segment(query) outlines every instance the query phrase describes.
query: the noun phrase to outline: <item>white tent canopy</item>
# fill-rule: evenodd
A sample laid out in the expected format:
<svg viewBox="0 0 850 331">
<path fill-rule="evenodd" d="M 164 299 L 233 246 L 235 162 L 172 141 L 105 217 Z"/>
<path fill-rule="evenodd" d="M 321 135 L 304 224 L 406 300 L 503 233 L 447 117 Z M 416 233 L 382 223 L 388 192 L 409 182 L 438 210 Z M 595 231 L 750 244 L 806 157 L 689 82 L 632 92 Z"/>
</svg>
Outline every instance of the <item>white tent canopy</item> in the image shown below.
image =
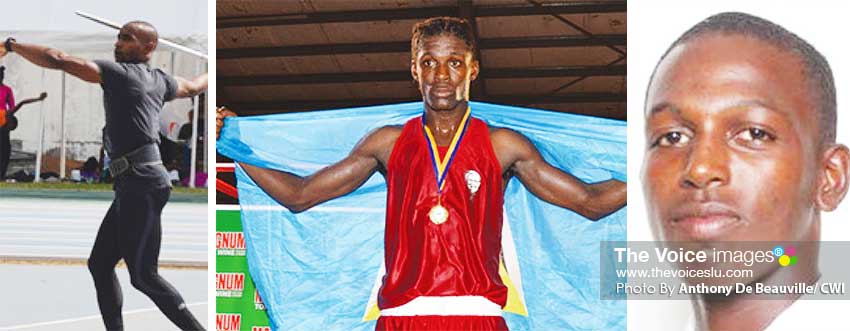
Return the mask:
<svg viewBox="0 0 850 331">
<path fill-rule="evenodd" d="M 0 31 L 57 31 L 79 33 L 94 33 L 107 32 L 104 27 L 76 16 L 73 11 L 80 10 L 120 23 L 136 20 L 147 21 L 155 25 L 162 36 L 170 36 L 207 35 L 207 1 L 197 0 L 147 0 L 143 1 L 115 0 L 108 1 L 98 0 L 29 0 L 16 2 L 12 7 L 6 8 L 4 17 L 0 24 Z"/>
</svg>

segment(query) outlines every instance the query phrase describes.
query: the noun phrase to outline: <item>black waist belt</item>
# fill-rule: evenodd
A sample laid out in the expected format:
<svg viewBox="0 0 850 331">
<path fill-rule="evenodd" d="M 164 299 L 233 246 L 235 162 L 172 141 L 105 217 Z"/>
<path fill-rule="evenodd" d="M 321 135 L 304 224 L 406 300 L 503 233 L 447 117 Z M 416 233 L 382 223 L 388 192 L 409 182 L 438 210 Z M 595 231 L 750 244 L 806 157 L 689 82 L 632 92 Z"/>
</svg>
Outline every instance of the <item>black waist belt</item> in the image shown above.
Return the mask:
<svg viewBox="0 0 850 331">
<path fill-rule="evenodd" d="M 153 165 L 162 164 L 161 158 L 158 147 L 154 144 L 146 144 L 120 157 L 112 159 L 109 168 L 114 178 L 129 170 L 134 165 L 144 166 L 145 165 Z"/>
</svg>

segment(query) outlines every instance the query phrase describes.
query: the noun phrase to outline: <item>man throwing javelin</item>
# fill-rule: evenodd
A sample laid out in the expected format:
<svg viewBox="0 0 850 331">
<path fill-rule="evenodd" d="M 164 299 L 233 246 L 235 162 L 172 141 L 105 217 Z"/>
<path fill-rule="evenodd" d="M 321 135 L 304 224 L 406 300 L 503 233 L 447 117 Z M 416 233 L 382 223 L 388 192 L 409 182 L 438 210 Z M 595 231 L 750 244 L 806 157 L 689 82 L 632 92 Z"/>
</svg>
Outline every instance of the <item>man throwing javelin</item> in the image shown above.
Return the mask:
<svg viewBox="0 0 850 331">
<path fill-rule="evenodd" d="M 587 184 L 547 163 L 529 140 L 513 130 L 493 127 L 470 115 L 469 92 L 470 82 L 478 77 L 479 65 L 474 56 L 476 47 L 471 28 L 464 20 L 453 18 L 434 18 L 415 25 L 411 45 L 411 74 L 419 86 L 424 103 L 424 114 L 409 121 L 403 126 L 386 126 L 367 134 L 346 158 L 307 177 L 240 163 L 248 175 L 273 198 L 294 212 L 299 212 L 323 202 L 352 192 L 376 172 L 383 174 L 388 185 L 384 260 L 387 272 L 378 295 L 378 305 L 382 312 L 376 326 L 377 330 L 506 330 L 507 326 L 500 313 L 507 300 L 507 289 L 499 277 L 504 189 L 511 177 L 516 176 L 532 192 L 543 200 L 574 211 L 592 220 L 597 220 L 624 206 L 626 202 L 626 184 L 615 180 Z M 236 115 L 228 109 L 218 109 L 217 132 L 221 130 L 224 117 Z M 478 182 L 473 186 L 466 186 L 469 181 Z"/>
<path fill-rule="evenodd" d="M 19 43 L 13 38 L 7 38 L 0 56 L 13 51 L 37 66 L 61 70 L 88 82 L 100 84 L 103 89 L 106 125 L 103 131 L 104 147 L 112 160 L 111 171 L 116 178 L 114 186 L 115 198 L 100 227 L 88 263 L 95 284 L 99 307 L 107 330 L 124 330 L 121 312 L 122 295 L 114 267 L 122 257 L 128 268 L 133 286 L 147 295 L 172 322 L 183 330 L 199 330 L 204 329 L 190 312 L 179 293 L 157 273 L 161 234 L 160 212 L 169 199 L 171 186 L 167 172 L 161 162 L 158 149 L 159 115 L 165 102 L 178 98 L 192 97 L 207 89 L 207 73 L 190 81 L 168 75 L 147 65 L 158 43 L 158 33 L 150 23 L 135 21 L 123 26 L 118 34 L 114 52 L 115 61 L 101 60 L 91 61 L 69 55 L 61 51 L 38 45 Z"/>
</svg>

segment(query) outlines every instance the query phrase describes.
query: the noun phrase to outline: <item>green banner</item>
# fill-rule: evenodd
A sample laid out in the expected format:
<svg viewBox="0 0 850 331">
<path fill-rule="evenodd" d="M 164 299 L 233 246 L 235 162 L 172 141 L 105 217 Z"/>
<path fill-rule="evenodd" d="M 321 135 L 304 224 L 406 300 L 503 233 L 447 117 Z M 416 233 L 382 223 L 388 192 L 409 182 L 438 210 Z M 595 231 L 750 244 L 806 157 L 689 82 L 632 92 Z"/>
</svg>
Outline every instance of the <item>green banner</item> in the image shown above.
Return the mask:
<svg viewBox="0 0 850 331">
<path fill-rule="evenodd" d="M 263 303 L 248 272 L 247 261 L 245 257 L 245 245 L 239 211 L 216 210 L 216 277 L 215 281 L 216 291 L 216 331 L 239 331 L 243 330 L 258 331 L 270 330 L 268 317 Z"/>
</svg>

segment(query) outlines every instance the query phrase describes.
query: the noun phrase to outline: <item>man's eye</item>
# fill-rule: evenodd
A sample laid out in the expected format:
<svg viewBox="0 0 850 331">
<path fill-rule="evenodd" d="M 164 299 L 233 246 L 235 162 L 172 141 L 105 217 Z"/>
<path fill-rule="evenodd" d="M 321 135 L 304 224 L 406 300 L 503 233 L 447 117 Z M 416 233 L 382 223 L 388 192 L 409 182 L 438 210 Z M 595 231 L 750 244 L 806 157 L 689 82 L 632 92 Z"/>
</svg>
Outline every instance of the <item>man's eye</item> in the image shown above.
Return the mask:
<svg viewBox="0 0 850 331">
<path fill-rule="evenodd" d="M 766 143 L 776 140 L 775 136 L 763 129 L 752 127 L 741 131 L 734 136 L 735 140 L 743 144 L 754 146 L 760 146 Z"/>
<path fill-rule="evenodd" d="M 436 62 L 433 60 L 425 60 L 422 62 L 423 66 L 429 67 L 433 67 Z"/>
<path fill-rule="evenodd" d="M 449 65 L 454 68 L 457 68 L 461 66 L 462 62 L 457 60 L 453 60 L 449 62 Z"/>
<path fill-rule="evenodd" d="M 743 131 L 739 135 L 742 139 L 749 140 L 771 140 L 773 139 L 772 135 L 771 135 L 764 130 L 757 128 L 749 128 Z"/>
<path fill-rule="evenodd" d="M 659 146 L 665 147 L 678 146 L 682 146 L 690 141 L 690 137 L 682 132 L 678 131 L 673 131 L 665 133 L 661 136 L 655 141 L 654 145 Z"/>
</svg>

